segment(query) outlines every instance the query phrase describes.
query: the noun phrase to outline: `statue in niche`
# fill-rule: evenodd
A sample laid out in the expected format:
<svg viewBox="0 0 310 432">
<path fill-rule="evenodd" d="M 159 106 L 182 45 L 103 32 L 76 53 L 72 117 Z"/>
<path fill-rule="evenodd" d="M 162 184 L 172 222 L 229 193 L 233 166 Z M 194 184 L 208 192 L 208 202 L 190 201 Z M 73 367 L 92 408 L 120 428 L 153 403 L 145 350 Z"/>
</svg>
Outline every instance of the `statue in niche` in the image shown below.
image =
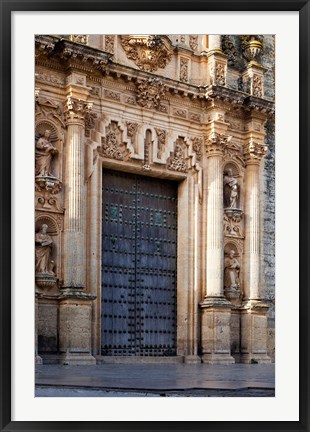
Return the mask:
<svg viewBox="0 0 310 432">
<path fill-rule="evenodd" d="M 234 255 L 235 255 L 235 251 L 234 250 L 230 250 L 228 256 L 225 258 L 224 263 L 224 287 L 229 289 L 233 288 L 236 289 L 240 288 L 240 282 L 239 277 L 240 269 L 240 265 L 237 259 Z"/>
<path fill-rule="evenodd" d="M 39 231 L 35 236 L 35 268 L 36 274 L 44 274 L 55 275 L 53 270 L 54 266 L 54 262 L 51 258 L 51 256 L 53 245 L 53 241 L 50 235 L 48 233 L 47 235 L 48 225 L 43 223 Z"/>
<path fill-rule="evenodd" d="M 46 130 L 43 137 L 39 138 L 36 144 L 35 159 L 35 172 L 36 176 L 53 176 L 51 170 L 52 160 L 54 155 L 58 153 L 58 150 L 54 146 L 49 139 L 51 134 L 51 130 Z"/>
<path fill-rule="evenodd" d="M 231 168 L 229 168 L 224 175 L 224 208 L 237 208 L 239 195 L 239 187 L 237 179 L 233 176 L 233 173 Z"/>
</svg>

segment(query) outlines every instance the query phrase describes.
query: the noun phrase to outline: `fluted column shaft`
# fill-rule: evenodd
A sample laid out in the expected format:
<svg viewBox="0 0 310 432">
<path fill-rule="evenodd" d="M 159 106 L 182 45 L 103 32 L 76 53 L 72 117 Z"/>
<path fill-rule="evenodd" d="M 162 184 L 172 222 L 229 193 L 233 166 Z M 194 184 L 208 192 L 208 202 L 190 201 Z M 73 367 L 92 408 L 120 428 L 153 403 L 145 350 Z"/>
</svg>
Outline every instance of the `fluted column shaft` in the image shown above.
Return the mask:
<svg viewBox="0 0 310 432">
<path fill-rule="evenodd" d="M 64 287 L 81 288 L 85 287 L 86 250 L 85 237 L 85 223 L 86 209 L 84 171 L 84 163 L 85 159 L 84 152 L 84 121 L 80 118 L 73 115 L 67 120 L 66 156 L 65 157 L 66 162 L 65 169 L 65 208 L 64 231 L 65 252 L 64 261 Z"/>
<path fill-rule="evenodd" d="M 217 153 L 216 153 L 209 156 L 208 163 L 208 186 L 207 209 L 207 249 L 206 282 L 207 296 L 217 297 L 218 296 L 223 296 L 223 221 L 223 185 L 222 162 L 222 155 Z"/>
<path fill-rule="evenodd" d="M 266 153 L 267 147 L 263 145 L 251 142 L 248 146 L 245 147 L 246 164 L 245 187 L 245 227 L 244 272 L 244 289 L 245 299 L 258 300 L 262 298 L 260 278 L 260 258 L 261 260 L 260 239 L 261 230 L 260 221 L 260 164 L 262 156 Z"/>
</svg>

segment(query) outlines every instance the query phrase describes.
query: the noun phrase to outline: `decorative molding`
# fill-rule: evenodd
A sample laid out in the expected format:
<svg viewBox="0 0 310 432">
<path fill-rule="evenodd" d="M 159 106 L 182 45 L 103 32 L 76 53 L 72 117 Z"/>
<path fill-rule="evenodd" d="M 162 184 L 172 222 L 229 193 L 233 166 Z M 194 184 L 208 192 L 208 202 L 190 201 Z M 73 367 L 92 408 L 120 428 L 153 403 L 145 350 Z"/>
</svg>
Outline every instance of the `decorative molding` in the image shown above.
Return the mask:
<svg viewBox="0 0 310 432">
<path fill-rule="evenodd" d="M 49 192 L 51 191 L 43 190 L 43 189 L 40 191 L 36 190 L 35 203 L 35 208 L 36 210 L 52 212 L 53 213 L 64 213 L 64 210 L 61 205 L 59 199 L 55 196 L 56 195 Z"/>
<path fill-rule="evenodd" d="M 200 137 L 193 137 L 192 140 L 192 146 L 193 150 L 196 154 L 196 158 L 199 162 L 202 158 L 202 149 L 203 139 Z"/>
<path fill-rule="evenodd" d="M 253 75 L 252 86 L 252 92 L 253 96 L 261 98 L 263 97 L 263 83 L 262 76 L 258 75 L 259 74 L 255 74 Z"/>
<path fill-rule="evenodd" d="M 179 75 L 180 81 L 187 82 L 188 82 L 189 76 L 188 72 L 189 60 L 186 58 L 182 58 L 181 56 L 180 61 L 180 77 Z"/>
<path fill-rule="evenodd" d="M 167 167 L 168 170 L 172 170 L 182 172 L 187 172 L 188 170 L 188 166 L 185 154 L 186 143 L 183 137 L 178 137 L 175 143 L 175 147 L 174 152 L 173 152 L 168 160 Z"/>
<path fill-rule="evenodd" d="M 115 92 L 110 90 L 105 89 L 104 91 L 104 95 L 106 98 L 120 102 L 121 98 L 121 97 L 120 93 Z"/>
<path fill-rule="evenodd" d="M 127 56 L 127 58 L 131 60 L 141 69 L 148 72 L 153 72 L 160 68 L 164 69 L 170 61 L 172 56 L 172 52 L 165 44 L 161 36 L 157 35 L 120 35 L 121 44 Z"/>
<path fill-rule="evenodd" d="M 198 35 L 189 35 L 189 44 L 190 48 L 194 51 L 196 51 L 198 47 Z"/>
<path fill-rule="evenodd" d="M 160 105 L 160 101 L 166 92 L 166 87 L 163 83 L 159 78 L 150 78 L 142 82 L 137 86 L 137 104 L 143 107 L 151 109 L 158 109 Z"/>
<path fill-rule="evenodd" d="M 242 146 L 237 145 L 234 141 L 230 141 L 225 145 L 224 152 L 224 160 L 227 161 L 232 160 L 243 167 L 244 167 L 245 163 L 244 162 L 243 150 Z"/>
<path fill-rule="evenodd" d="M 224 53 L 228 58 L 228 65 L 230 66 L 234 66 L 237 60 L 237 51 L 229 35 L 222 35 L 221 41 L 222 39 L 222 50 Z"/>
<path fill-rule="evenodd" d="M 101 156 L 113 159 L 125 161 L 129 159 L 130 155 L 130 151 L 127 149 L 126 145 L 122 140 L 122 132 L 118 125 L 116 121 L 112 121 L 106 128 L 106 136 L 102 138 L 102 146 L 97 150 Z"/>
<path fill-rule="evenodd" d="M 178 117 L 185 118 L 187 117 L 187 111 L 182 109 L 174 109 L 173 112 L 174 115 Z"/>
<path fill-rule="evenodd" d="M 39 73 L 35 73 L 35 77 L 36 81 L 42 82 L 55 85 L 64 86 L 66 81 L 65 78 L 65 77 L 58 76 L 53 74 L 44 73 L 37 72 Z"/>
<path fill-rule="evenodd" d="M 232 137 L 217 133 L 218 132 L 212 132 L 205 140 L 205 145 L 206 151 L 209 156 L 221 154 L 222 156 L 224 153 L 225 148 L 230 141 Z"/>
<path fill-rule="evenodd" d="M 199 122 L 201 121 L 201 115 L 196 113 L 189 113 L 189 118 L 192 120 Z"/>
<path fill-rule="evenodd" d="M 224 209 L 224 236 L 228 237 L 232 237 L 243 238 L 241 226 L 240 224 L 243 217 L 243 213 L 241 210 L 237 209 Z"/>
<path fill-rule="evenodd" d="M 267 145 L 258 143 L 251 140 L 251 141 L 243 146 L 244 155 L 245 157 L 246 163 L 253 162 L 258 162 L 258 164 L 265 155 L 267 153 L 268 147 Z"/>
<path fill-rule="evenodd" d="M 110 53 L 113 54 L 114 54 L 115 46 L 115 35 L 105 35 L 105 50 Z"/>
</svg>

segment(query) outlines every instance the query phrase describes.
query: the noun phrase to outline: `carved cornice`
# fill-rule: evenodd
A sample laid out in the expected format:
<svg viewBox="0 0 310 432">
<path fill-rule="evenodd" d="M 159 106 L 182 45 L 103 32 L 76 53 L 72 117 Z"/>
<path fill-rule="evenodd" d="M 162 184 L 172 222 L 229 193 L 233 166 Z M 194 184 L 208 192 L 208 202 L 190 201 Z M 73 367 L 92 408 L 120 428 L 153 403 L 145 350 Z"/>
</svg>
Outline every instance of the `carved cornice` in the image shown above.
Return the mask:
<svg viewBox="0 0 310 432">
<path fill-rule="evenodd" d="M 272 117 L 274 115 L 275 109 L 275 104 L 271 101 L 270 101 L 253 96 L 248 96 L 245 101 L 244 104 L 246 112 L 247 111 L 254 111 L 259 112 L 263 114 L 268 117 Z"/>
<path fill-rule="evenodd" d="M 128 59 L 133 60 L 136 65 L 141 69 L 148 72 L 153 72 L 160 68 L 165 68 L 170 61 L 172 56 L 172 52 L 165 44 L 162 37 L 158 35 L 124 35 L 120 36 L 121 44 L 126 54 Z"/>
<path fill-rule="evenodd" d="M 259 164 L 261 160 L 267 152 L 268 148 L 268 146 L 264 144 L 258 143 L 251 140 L 251 141 L 243 146 L 243 148 L 246 164 L 249 164 L 254 163 Z"/>
<path fill-rule="evenodd" d="M 78 44 L 72 41 L 67 40 L 51 36 L 43 35 L 35 35 L 36 58 L 46 57 L 44 58 L 58 60 L 67 63 L 73 60 L 76 65 L 79 64 L 84 68 L 88 66 L 95 70 L 102 72 L 105 72 L 107 65 L 112 58 L 111 54 L 96 49 L 85 45 Z"/>
<path fill-rule="evenodd" d="M 223 155 L 225 149 L 227 145 L 230 141 L 232 137 L 214 132 L 213 131 L 205 140 L 205 146 L 208 156 Z"/>
</svg>

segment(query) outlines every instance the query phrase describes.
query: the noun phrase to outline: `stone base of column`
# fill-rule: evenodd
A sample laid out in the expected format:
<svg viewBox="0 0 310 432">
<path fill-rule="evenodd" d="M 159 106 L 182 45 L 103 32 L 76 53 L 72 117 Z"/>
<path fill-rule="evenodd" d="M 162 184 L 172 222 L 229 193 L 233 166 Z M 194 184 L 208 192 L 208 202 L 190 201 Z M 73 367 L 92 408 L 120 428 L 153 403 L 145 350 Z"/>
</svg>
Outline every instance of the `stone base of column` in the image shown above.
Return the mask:
<svg viewBox="0 0 310 432">
<path fill-rule="evenodd" d="M 92 349 L 91 344 L 92 336 L 92 302 L 96 297 L 87 293 L 80 289 L 68 288 L 63 289 L 59 297 L 59 340 L 60 364 L 77 365 L 96 364 L 96 359 L 91 355 Z"/>
<path fill-rule="evenodd" d="M 35 358 L 35 364 L 39 364 L 37 365 L 43 364 L 43 360 L 42 357 L 41 357 L 38 355 L 36 355 Z"/>
<path fill-rule="evenodd" d="M 202 362 L 209 364 L 231 364 L 235 363 L 235 359 L 231 356 L 230 339 L 230 327 L 231 309 L 232 305 L 223 297 L 206 297 L 200 305 L 202 312 L 202 323 L 201 327 L 202 341 Z"/>
<path fill-rule="evenodd" d="M 61 354 L 59 360 L 59 364 L 66 365 L 95 365 L 96 363 L 96 359 L 91 354 L 87 353 L 75 353 L 69 352 L 67 353 Z"/>
<path fill-rule="evenodd" d="M 201 357 L 197 355 L 188 355 L 184 357 L 184 363 L 187 364 L 200 364 L 201 362 Z"/>
<path fill-rule="evenodd" d="M 241 357 L 240 359 L 241 363 L 252 364 L 257 364 L 255 363 L 264 364 L 271 363 L 271 359 L 267 354 L 267 313 L 269 308 L 267 304 L 257 300 L 244 302 L 241 312 Z"/>
</svg>

